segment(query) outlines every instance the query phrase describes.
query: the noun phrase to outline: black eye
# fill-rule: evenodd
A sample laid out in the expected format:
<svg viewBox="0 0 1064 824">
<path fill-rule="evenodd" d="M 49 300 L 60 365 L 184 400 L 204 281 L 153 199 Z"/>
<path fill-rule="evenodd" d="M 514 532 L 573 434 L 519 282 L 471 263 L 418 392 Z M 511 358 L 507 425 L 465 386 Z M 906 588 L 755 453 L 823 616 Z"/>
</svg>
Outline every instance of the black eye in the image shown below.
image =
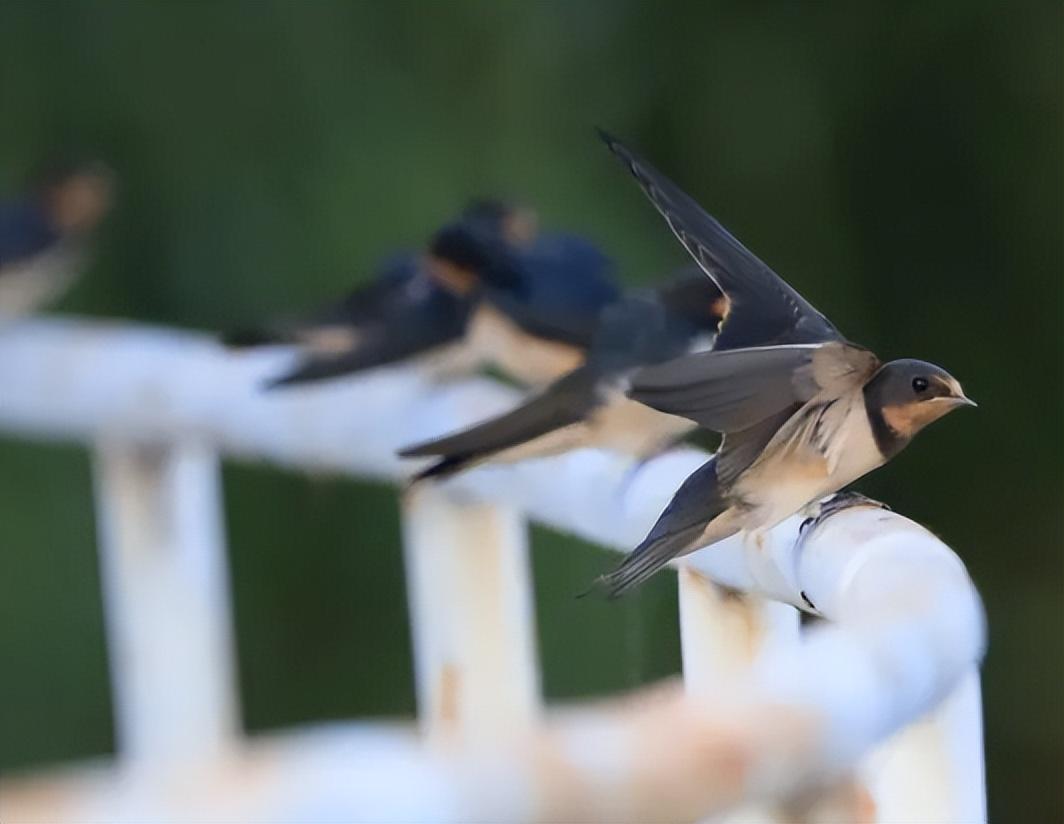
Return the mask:
<svg viewBox="0 0 1064 824">
<path fill-rule="evenodd" d="M 928 389 L 929 383 L 927 379 L 923 377 L 915 377 L 912 381 L 912 388 L 917 393 L 923 393 Z"/>
</svg>

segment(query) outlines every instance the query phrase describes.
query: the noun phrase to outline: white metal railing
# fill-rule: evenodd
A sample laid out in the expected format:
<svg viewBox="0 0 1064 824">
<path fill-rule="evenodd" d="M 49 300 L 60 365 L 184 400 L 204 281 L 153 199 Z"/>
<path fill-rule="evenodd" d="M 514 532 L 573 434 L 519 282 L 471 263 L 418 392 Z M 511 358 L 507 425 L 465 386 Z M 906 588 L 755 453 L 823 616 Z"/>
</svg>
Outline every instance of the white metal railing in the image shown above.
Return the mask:
<svg viewBox="0 0 1064 824">
<path fill-rule="evenodd" d="M 524 517 L 530 517 L 617 550 L 634 546 L 686 475 L 706 458 L 695 450 L 676 450 L 635 471 L 620 457 L 592 451 L 469 473 L 444 486 L 403 493 L 403 526 L 421 728 L 356 722 L 245 740 L 238 735 L 223 528 L 218 489 L 218 454 L 394 481 L 404 476 L 394 448 L 481 418 L 514 402 L 514 392 L 481 380 L 436 386 L 408 367 L 304 391 L 263 396 L 256 387 L 290 356 L 282 352 L 228 354 L 203 335 L 169 330 L 73 320 L 37 319 L 0 329 L 0 431 L 23 437 L 70 439 L 92 444 L 119 748 L 117 763 L 84 765 L 0 779 L 0 820 L 9 821 L 632 821 L 691 820 L 728 811 L 728 822 L 773 820 L 779 808 L 800 821 L 971 822 L 986 820 L 978 675 L 985 637 L 980 601 L 959 559 L 930 532 L 897 514 L 870 508 L 847 509 L 799 537 L 800 517 L 790 518 L 757 542 L 733 539 L 690 557 L 679 575 L 685 692 L 665 687 L 590 709 L 542 709 Z M 808 599 L 830 621 L 801 635 L 794 609 Z"/>
</svg>

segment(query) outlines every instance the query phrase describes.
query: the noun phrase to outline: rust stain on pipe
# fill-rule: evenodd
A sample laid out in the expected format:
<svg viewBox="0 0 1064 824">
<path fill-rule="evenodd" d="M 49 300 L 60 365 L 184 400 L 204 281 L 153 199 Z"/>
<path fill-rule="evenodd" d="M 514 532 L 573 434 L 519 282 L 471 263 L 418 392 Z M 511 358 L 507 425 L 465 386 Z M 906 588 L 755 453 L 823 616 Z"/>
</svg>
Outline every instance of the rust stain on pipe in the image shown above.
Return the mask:
<svg viewBox="0 0 1064 824">
<path fill-rule="evenodd" d="M 442 728 L 447 729 L 457 728 L 460 718 L 460 703 L 461 675 L 458 666 L 453 663 L 446 663 L 440 669 L 436 695 L 437 699 L 436 716 Z"/>
</svg>

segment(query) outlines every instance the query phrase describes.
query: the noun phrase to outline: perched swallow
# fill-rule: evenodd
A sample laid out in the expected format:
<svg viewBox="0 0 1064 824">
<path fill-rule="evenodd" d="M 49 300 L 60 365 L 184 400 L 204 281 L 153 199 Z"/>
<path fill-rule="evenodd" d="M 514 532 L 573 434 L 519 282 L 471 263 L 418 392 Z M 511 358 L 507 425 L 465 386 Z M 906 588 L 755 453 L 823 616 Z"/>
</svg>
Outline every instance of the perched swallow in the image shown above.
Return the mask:
<svg viewBox="0 0 1064 824">
<path fill-rule="evenodd" d="M 616 570 L 600 578 L 611 596 L 619 595 L 650 577 L 670 560 L 743 531 L 757 534 L 886 463 L 903 449 L 921 429 L 962 405 L 974 406 L 951 375 L 931 363 L 906 359 L 882 363 L 872 352 L 845 339 L 832 324 L 671 181 L 617 141 L 603 134 L 608 147 L 625 163 L 686 250 L 729 299 L 729 309 L 713 349 L 640 370 L 633 376 L 629 397 L 662 412 L 679 415 L 725 436 L 718 452 L 684 482 L 645 539 Z"/>
<path fill-rule="evenodd" d="M 662 362 L 711 345 L 727 303 L 715 284 L 694 267 L 654 292 L 633 292 L 603 311 L 585 363 L 554 382 L 515 409 L 456 434 L 402 449 L 401 457 L 436 456 L 439 460 L 415 476 L 414 481 L 430 478 L 442 478 L 487 461 L 512 461 L 551 455 L 577 448 L 592 447 L 613 449 L 642 459 L 662 449 L 696 426 L 684 418 L 659 412 L 625 397 L 629 377 L 639 367 Z"/>
<path fill-rule="evenodd" d="M 430 257 L 438 264 L 484 283 L 466 335 L 466 342 L 478 363 L 494 367 L 525 386 L 541 386 L 583 364 L 602 310 L 618 299 L 621 293 L 613 277 L 613 263 L 597 247 L 580 237 L 561 233 L 527 234 L 523 243 L 503 242 L 483 224 L 466 221 L 440 231 L 430 249 Z"/>
<path fill-rule="evenodd" d="M 460 239 L 445 245 L 445 251 L 465 265 L 461 267 L 426 253 L 400 253 L 383 264 L 370 284 L 356 288 L 339 301 L 303 317 L 223 334 L 222 341 L 230 347 L 243 348 L 277 344 L 296 345 L 302 356 L 293 369 L 267 382 L 268 388 L 300 385 L 339 377 L 417 357 L 426 362 L 432 372 L 470 372 L 478 365 L 464 340 L 481 289 L 489 282 L 501 290 L 519 288 L 523 281 L 516 272 L 505 269 L 507 262 L 498 255 L 489 261 L 483 260 L 485 247 L 494 252 L 496 243 L 520 243 L 534 225 L 534 215 L 495 201 L 475 201 L 463 213 L 457 223 L 475 234 L 477 246 Z M 476 264 L 475 275 L 467 270 Z"/>
<path fill-rule="evenodd" d="M 341 376 L 419 356 L 433 373 L 444 375 L 468 374 L 490 365 L 526 385 L 541 385 L 583 362 L 597 313 L 618 293 L 608 274 L 610 263 L 591 243 L 567 235 L 537 235 L 534 214 L 490 199 L 472 203 L 458 219 L 435 233 L 425 253 L 402 255 L 369 286 L 354 291 L 341 302 L 299 321 L 276 324 L 271 328 L 227 335 L 225 339 L 231 346 L 295 342 L 305 355 L 292 371 L 270 382 L 269 386 L 292 386 Z"/>
<path fill-rule="evenodd" d="M 83 266 L 89 237 L 110 208 L 113 188 L 112 173 L 100 163 L 56 165 L 41 176 L 28 196 L 0 203 L 0 318 L 12 318 L 34 310 L 55 298 L 69 287 Z"/>
<path fill-rule="evenodd" d="M 267 388 L 301 385 L 351 374 L 417 357 L 446 359 L 446 352 L 458 347 L 464 335 L 474 303 L 465 296 L 442 287 L 426 274 L 422 255 L 404 253 L 385 263 L 370 284 L 353 290 L 339 302 L 327 306 L 305 318 L 278 322 L 266 327 L 239 331 L 223 336 L 223 342 L 232 347 L 239 348 L 288 343 L 298 347 L 301 357 L 292 369 L 268 381 Z"/>
</svg>

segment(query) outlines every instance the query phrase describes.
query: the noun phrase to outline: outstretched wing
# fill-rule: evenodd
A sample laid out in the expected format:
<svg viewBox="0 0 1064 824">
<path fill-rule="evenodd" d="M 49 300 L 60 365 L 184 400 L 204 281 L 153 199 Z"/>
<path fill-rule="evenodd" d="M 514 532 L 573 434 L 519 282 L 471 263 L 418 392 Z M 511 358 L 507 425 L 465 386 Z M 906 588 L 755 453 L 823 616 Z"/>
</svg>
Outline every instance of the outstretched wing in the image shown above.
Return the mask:
<svg viewBox="0 0 1064 824">
<path fill-rule="evenodd" d="M 603 586 L 611 598 L 620 596 L 649 578 L 675 558 L 697 547 L 707 525 L 727 508 L 728 502 L 722 494 L 717 474 L 718 456 L 713 456 L 685 480 L 646 537 L 614 570 L 600 577 L 597 582 Z"/>
<path fill-rule="evenodd" d="M 629 397 L 660 411 L 689 418 L 704 427 L 722 433 L 732 433 L 748 429 L 796 404 L 800 405 L 818 396 L 830 398 L 862 385 L 880 364 L 870 351 L 847 343 L 832 342 L 820 344 L 803 344 L 703 352 L 687 355 L 657 366 L 647 367 L 634 373 Z"/>
<path fill-rule="evenodd" d="M 811 343 L 844 339 L 837 329 L 818 311 L 667 177 L 607 133 L 599 132 L 607 145 L 628 167 L 654 205 L 663 216 L 676 236 L 698 264 L 717 284 L 729 299 L 730 309 L 714 347 L 719 350 L 778 344 Z"/>
</svg>

